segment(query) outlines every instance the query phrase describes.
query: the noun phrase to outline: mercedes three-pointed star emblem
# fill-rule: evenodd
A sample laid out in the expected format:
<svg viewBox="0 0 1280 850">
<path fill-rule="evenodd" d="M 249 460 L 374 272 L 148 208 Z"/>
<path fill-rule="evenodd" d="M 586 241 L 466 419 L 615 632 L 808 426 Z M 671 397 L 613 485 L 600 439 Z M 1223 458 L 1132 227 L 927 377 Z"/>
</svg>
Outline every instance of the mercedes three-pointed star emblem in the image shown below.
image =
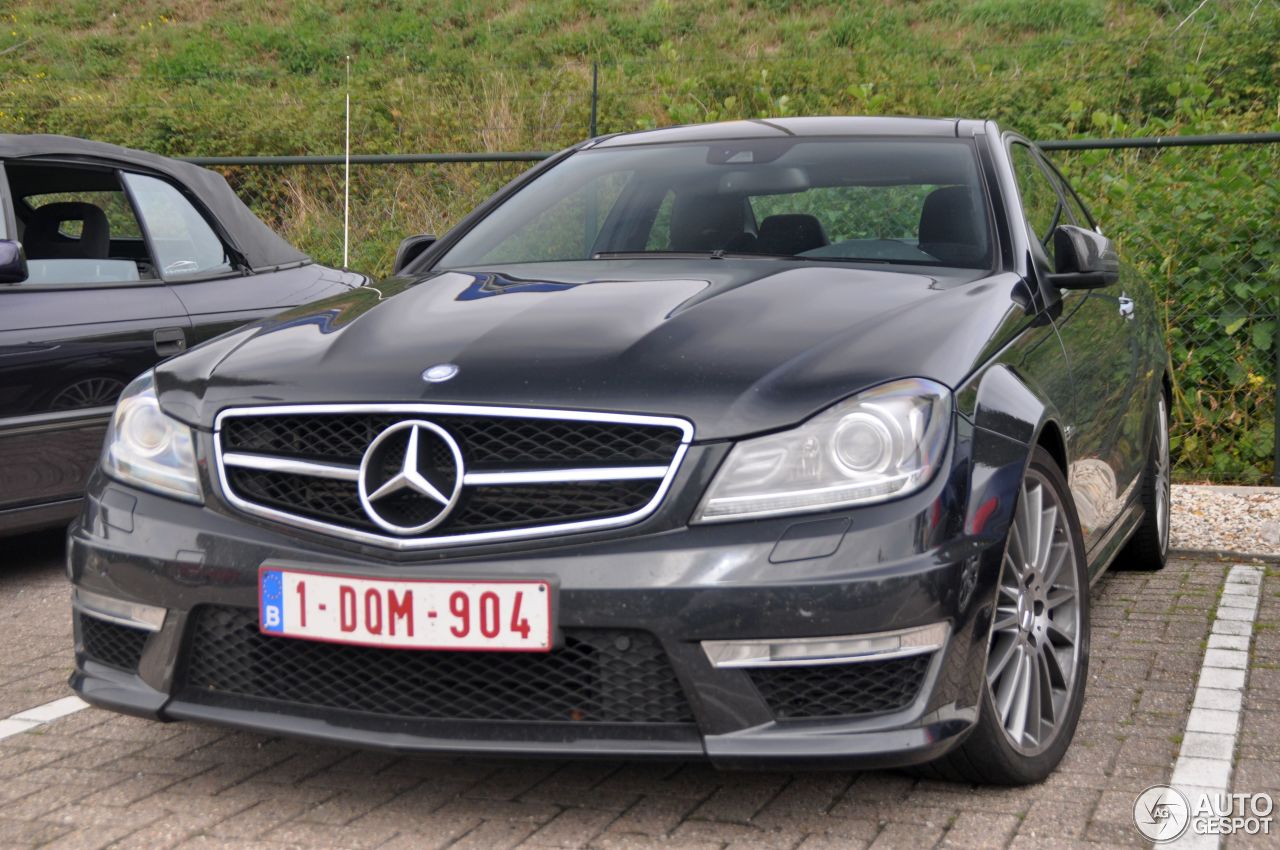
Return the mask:
<svg viewBox="0 0 1280 850">
<path fill-rule="evenodd" d="M 370 443 L 361 461 L 358 483 L 360 501 L 368 517 L 383 529 L 401 535 L 419 534 L 434 527 L 444 520 L 458 499 L 464 476 L 463 458 L 456 442 L 441 426 L 422 420 L 406 420 L 386 428 Z"/>
</svg>

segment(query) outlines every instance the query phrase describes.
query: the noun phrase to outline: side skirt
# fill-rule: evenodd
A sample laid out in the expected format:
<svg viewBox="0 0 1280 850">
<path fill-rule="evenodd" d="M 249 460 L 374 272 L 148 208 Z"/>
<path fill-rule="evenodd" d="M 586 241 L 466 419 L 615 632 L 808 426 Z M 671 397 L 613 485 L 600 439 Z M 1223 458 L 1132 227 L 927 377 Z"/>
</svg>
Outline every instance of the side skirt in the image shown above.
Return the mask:
<svg viewBox="0 0 1280 850">
<path fill-rule="evenodd" d="M 1090 554 L 1088 570 L 1091 586 L 1097 582 L 1110 566 L 1145 516 L 1145 512 L 1140 503 L 1135 498 L 1112 526 L 1105 537 L 1098 543 Z"/>
</svg>

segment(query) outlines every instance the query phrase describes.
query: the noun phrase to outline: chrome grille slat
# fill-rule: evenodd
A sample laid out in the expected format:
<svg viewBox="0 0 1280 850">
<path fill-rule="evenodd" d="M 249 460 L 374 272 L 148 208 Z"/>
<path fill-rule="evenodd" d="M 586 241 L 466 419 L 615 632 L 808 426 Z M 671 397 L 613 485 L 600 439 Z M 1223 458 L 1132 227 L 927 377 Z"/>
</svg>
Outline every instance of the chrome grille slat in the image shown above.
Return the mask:
<svg viewBox="0 0 1280 850">
<path fill-rule="evenodd" d="M 694 433 L 690 423 L 675 418 L 536 409 L 425 404 L 351 405 L 276 406 L 225 410 L 216 419 L 214 437 L 218 479 L 227 501 L 238 509 L 293 526 L 402 550 L 542 536 L 636 523 L 654 511 L 668 489 Z M 391 425 L 410 419 L 426 419 L 448 429 L 468 457 L 458 504 L 451 504 L 449 516 L 427 536 L 397 536 L 369 522 L 359 501 L 360 458 L 376 436 Z"/>
<path fill-rule="evenodd" d="M 466 473 L 463 482 L 464 486 L 498 486 L 520 484 L 565 483 L 663 478 L 668 468 L 664 466 L 636 466 L 632 467 L 612 467 Z M 226 452 L 221 459 L 226 466 L 302 475 L 345 481 L 357 481 L 360 467 L 317 461 L 303 461 L 285 457 L 238 452 Z"/>
<path fill-rule="evenodd" d="M 291 458 L 236 452 L 228 452 L 222 458 L 222 462 L 228 466 L 267 471 L 289 473 L 314 477 L 354 482 L 358 479 L 359 467 L 325 462 L 296 460 Z"/>
</svg>

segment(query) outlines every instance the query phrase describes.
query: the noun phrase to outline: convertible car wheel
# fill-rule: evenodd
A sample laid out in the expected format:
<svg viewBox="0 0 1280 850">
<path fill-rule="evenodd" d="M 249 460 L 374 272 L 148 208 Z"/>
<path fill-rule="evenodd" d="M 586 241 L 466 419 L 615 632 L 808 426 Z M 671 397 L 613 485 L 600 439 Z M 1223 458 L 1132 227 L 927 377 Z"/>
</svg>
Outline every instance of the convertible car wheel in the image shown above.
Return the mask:
<svg viewBox="0 0 1280 850">
<path fill-rule="evenodd" d="M 1144 511 L 1144 518 L 1115 562 L 1116 568 L 1134 570 L 1160 570 L 1165 566 L 1168 554 L 1171 498 L 1170 452 L 1169 447 L 1168 414 L 1163 393 L 1158 400 L 1156 420 L 1142 485 L 1141 501 Z"/>
<path fill-rule="evenodd" d="M 1063 475 L 1051 455 L 1037 447 L 1028 468 L 1007 542 L 996 598 L 985 670 L 986 683 L 978 725 L 962 746 L 933 766 L 943 777 L 981 783 L 1023 784 L 1041 781 L 1056 767 L 1070 743 L 1080 714 L 1087 675 L 1089 648 L 1088 583 L 1080 530 Z"/>
</svg>

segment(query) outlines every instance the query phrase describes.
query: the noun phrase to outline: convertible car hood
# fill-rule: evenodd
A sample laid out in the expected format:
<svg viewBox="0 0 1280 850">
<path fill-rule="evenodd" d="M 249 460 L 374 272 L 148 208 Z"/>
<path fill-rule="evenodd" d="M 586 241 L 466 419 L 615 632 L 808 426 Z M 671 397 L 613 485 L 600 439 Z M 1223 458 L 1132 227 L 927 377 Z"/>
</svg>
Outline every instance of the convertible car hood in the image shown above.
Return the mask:
<svg viewBox="0 0 1280 850">
<path fill-rule="evenodd" d="M 786 427 L 858 390 L 896 377 L 924 375 L 953 386 L 993 344 L 1012 332 L 1023 316 L 1009 298 L 1016 279 L 1006 275 L 980 280 L 981 274 L 941 277 L 901 267 L 871 270 L 764 260 L 647 259 L 512 266 L 436 273 L 420 279 L 393 278 L 256 323 L 212 341 L 160 367 L 156 376 L 162 404 L 171 414 L 203 429 L 226 407 L 283 403 L 419 401 L 541 407 L 674 415 L 692 420 L 698 440 L 732 437 Z M 457 376 L 441 384 L 423 381 L 423 370 L 445 362 L 458 366 Z"/>
</svg>

